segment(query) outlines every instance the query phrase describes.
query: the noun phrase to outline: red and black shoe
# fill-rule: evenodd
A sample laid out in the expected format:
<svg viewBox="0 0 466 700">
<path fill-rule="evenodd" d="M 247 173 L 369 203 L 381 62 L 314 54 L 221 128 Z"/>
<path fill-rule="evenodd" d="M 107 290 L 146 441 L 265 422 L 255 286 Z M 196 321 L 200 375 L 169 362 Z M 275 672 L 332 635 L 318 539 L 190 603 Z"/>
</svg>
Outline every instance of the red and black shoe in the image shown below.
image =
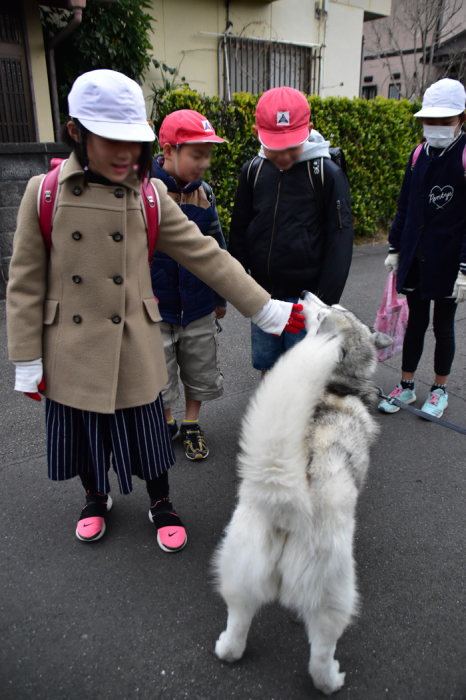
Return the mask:
<svg viewBox="0 0 466 700">
<path fill-rule="evenodd" d="M 92 542 L 101 538 L 104 534 L 106 529 L 105 520 L 106 515 L 113 505 L 110 495 L 106 494 L 92 494 L 88 491 L 86 497 L 86 504 L 83 509 L 77 525 L 76 535 L 79 540 L 87 542 Z"/>
<path fill-rule="evenodd" d="M 166 552 L 177 552 L 184 548 L 187 542 L 187 534 L 180 518 L 176 512 L 170 500 L 165 498 L 157 502 L 149 511 L 149 518 L 155 525 L 157 529 L 157 541 L 161 549 Z"/>
</svg>

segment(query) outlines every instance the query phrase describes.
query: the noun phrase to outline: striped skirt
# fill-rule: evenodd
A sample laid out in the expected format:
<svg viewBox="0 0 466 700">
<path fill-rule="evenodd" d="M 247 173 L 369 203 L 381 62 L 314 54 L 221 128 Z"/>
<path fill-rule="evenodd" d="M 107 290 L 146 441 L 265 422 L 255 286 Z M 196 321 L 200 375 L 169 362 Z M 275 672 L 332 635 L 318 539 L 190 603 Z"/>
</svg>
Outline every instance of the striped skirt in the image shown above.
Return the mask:
<svg viewBox="0 0 466 700">
<path fill-rule="evenodd" d="M 168 470 L 176 462 L 165 416 L 162 399 L 159 395 L 153 403 L 137 407 L 116 410 L 115 414 L 103 414 L 81 410 L 60 404 L 50 399 L 46 399 L 46 421 L 48 472 L 49 478 L 55 481 L 65 480 L 83 474 L 94 473 L 98 493 L 108 493 L 110 489 L 108 474 L 111 462 L 118 478 L 121 494 L 129 494 L 132 490 L 132 474 L 144 480 L 154 480 Z"/>
</svg>

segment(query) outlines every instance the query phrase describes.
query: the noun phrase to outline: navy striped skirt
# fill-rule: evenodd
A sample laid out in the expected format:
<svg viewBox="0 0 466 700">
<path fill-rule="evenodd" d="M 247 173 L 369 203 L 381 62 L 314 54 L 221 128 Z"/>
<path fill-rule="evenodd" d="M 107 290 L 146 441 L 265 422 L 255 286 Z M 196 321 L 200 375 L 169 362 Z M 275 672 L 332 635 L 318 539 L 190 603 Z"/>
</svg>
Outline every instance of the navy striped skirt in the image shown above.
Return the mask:
<svg viewBox="0 0 466 700">
<path fill-rule="evenodd" d="M 108 493 L 110 489 L 108 474 L 111 462 L 118 478 L 121 494 L 129 494 L 132 490 L 132 474 L 144 480 L 156 479 L 169 469 L 175 462 L 173 447 L 165 417 L 161 395 L 152 403 L 141 406 L 116 410 L 114 414 L 104 414 L 81 410 L 60 404 L 50 399 L 46 399 L 46 419 L 48 474 L 50 479 L 57 481 L 65 480 L 82 474 L 94 473 L 98 493 Z"/>
</svg>

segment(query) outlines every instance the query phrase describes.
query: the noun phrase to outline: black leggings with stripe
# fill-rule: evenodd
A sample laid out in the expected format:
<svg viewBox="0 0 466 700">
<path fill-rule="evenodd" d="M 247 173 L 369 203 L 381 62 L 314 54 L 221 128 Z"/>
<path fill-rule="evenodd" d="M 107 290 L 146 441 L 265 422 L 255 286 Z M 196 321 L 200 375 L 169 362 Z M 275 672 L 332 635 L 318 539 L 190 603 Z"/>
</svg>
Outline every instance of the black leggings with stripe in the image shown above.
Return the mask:
<svg viewBox="0 0 466 700">
<path fill-rule="evenodd" d="M 411 373 L 416 371 L 423 351 L 425 335 L 429 324 L 431 300 L 421 299 L 419 287 L 412 291 L 405 291 L 409 308 L 409 319 L 403 345 L 402 366 L 402 371 Z M 434 301 L 433 324 L 433 329 L 436 340 L 434 358 L 434 370 L 437 375 L 446 376 L 450 374 L 455 352 L 455 342 L 454 323 L 457 306 L 454 299 L 445 298 Z"/>
</svg>

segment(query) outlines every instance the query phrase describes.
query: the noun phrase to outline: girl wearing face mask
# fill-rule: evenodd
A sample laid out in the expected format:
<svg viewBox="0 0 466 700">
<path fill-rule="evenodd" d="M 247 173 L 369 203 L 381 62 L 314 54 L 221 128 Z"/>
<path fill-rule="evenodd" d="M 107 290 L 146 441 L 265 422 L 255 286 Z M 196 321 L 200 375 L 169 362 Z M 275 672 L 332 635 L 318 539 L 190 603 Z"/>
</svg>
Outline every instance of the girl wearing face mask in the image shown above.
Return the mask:
<svg viewBox="0 0 466 700">
<path fill-rule="evenodd" d="M 403 347 L 401 381 L 390 395 L 408 404 L 416 402 L 414 376 L 423 351 L 425 333 L 429 325 L 431 301 L 433 303 L 433 328 L 436 341 L 434 357 L 434 382 L 422 407 L 422 411 L 439 418 L 448 405 L 447 380 L 450 373 L 455 351 L 454 321 L 457 304 L 466 298 L 466 177 L 464 164 L 466 160 L 466 136 L 462 127 L 465 120 L 466 92 L 461 82 L 450 79 L 442 79 L 430 87 L 425 93 L 421 110 L 414 115 L 424 124 L 425 144 L 411 153 L 398 202 L 398 210 L 389 236 L 390 250 L 384 266 L 397 275 L 397 291 L 406 294 L 409 307 L 409 320 Z M 396 413 L 399 408 L 383 400 L 379 405 L 381 412 Z"/>
</svg>

